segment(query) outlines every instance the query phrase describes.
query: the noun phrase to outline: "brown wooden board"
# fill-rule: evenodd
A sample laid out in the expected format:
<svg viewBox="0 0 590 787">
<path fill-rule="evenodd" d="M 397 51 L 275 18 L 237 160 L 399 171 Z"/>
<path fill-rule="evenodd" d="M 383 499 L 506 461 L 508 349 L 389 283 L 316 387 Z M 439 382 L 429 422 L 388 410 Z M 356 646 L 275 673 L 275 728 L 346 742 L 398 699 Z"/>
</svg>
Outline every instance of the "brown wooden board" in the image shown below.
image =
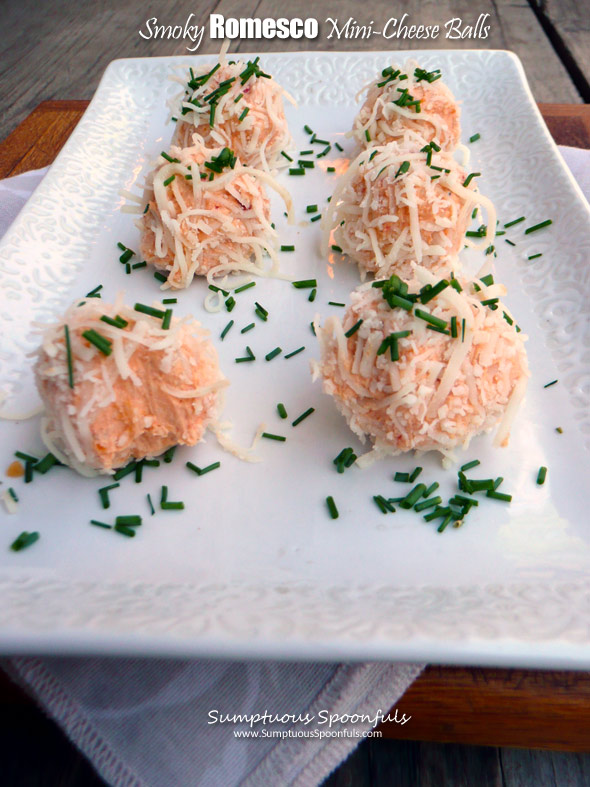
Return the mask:
<svg viewBox="0 0 590 787">
<path fill-rule="evenodd" d="M 429 666 L 398 703 L 399 712 L 411 716 L 412 720 L 403 726 L 392 722 L 380 727 L 385 738 L 539 748 L 567 751 L 590 751 L 590 674 L 576 672 L 489 669 Z M 0 177 L 4 178 L 32 168 L 47 166 L 53 161 L 88 105 L 88 101 L 47 101 L 39 105 L 0 145 Z M 539 107 L 557 143 L 590 148 L 590 105 L 545 104 Z M 0 707 L 30 703 L 26 695 L 14 687 L 0 671 Z"/>
</svg>

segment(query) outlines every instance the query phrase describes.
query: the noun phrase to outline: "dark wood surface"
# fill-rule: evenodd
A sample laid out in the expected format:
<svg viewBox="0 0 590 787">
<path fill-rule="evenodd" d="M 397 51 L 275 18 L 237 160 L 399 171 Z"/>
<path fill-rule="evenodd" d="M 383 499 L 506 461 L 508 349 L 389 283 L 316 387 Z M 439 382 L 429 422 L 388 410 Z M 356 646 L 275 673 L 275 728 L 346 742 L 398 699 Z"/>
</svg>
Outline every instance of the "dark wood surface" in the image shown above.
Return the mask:
<svg viewBox="0 0 590 787">
<path fill-rule="evenodd" d="M 398 703 L 399 710 L 413 717 L 404 727 L 392 723 L 379 727 L 385 739 L 398 739 L 397 749 L 378 741 L 367 742 L 347 767 L 349 771 L 372 756 L 374 784 L 380 783 L 375 751 L 397 752 L 396 757 L 411 757 L 419 750 L 403 747 L 401 739 L 494 746 L 515 746 L 577 752 L 590 752 L 590 675 L 583 673 L 547 671 L 485 669 L 429 666 Z M 88 101 L 44 101 L 0 145 L 0 178 L 51 164 L 84 112 Z M 551 132 L 558 143 L 590 148 L 590 105 L 541 104 L 541 110 Z M 22 721 L 38 713 L 26 695 L 5 677 L 0 677 L 0 707 L 5 713 L 9 709 Z M 490 767 L 506 770 L 497 751 L 492 755 L 482 755 Z M 84 779 L 84 761 L 75 761 L 81 775 L 64 782 L 68 784 L 95 783 Z M 465 758 L 457 749 L 447 748 L 439 749 L 451 760 Z M 578 757 L 575 767 L 582 773 L 589 764 Z M 476 758 L 472 761 L 474 779 L 481 765 Z M 335 774 L 333 785 L 341 784 Z M 72 750 L 68 756 L 76 758 Z"/>
</svg>

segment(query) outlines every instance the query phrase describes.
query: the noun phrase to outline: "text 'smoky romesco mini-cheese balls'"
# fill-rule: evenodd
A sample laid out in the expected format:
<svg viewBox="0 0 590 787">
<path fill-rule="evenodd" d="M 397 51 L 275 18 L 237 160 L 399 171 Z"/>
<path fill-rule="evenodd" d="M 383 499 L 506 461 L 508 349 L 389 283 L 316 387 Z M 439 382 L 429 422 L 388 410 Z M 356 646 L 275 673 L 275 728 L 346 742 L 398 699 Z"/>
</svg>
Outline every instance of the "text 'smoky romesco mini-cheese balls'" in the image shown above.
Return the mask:
<svg viewBox="0 0 590 787">
<path fill-rule="evenodd" d="M 361 152 L 339 180 L 322 223 L 324 234 L 324 254 L 328 251 L 331 243 L 337 244 L 362 270 L 374 272 L 379 276 L 388 276 L 394 273 L 404 278 L 411 275 L 411 266 L 414 262 L 444 275 L 455 269 L 457 253 L 462 249 L 474 206 L 485 205 L 488 216 L 488 229 L 484 243 L 491 243 L 494 235 L 495 213 L 492 203 L 476 191 L 476 179 L 468 176 L 449 154 L 428 146 L 420 150 L 396 142 L 381 147 L 369 148 Z"/>
<path fill-rule="evenodd" d="M 60 320 L 46 329 L 35 366 L 37 386 L 45 406 L 42 435 L 49 450 L 61 460 L 83 474 L 105 473 L 124 466 L 131 460 L 157 456 L 175 445 L 194 445 L 201 440 L 207 427 L 217 421 L 221 405 L 221 391 L 228 384 L 219 368 L 217 354 L 205 331 L 191 318 L 176 319 L 166 307 L 125 306 L 120 296 L 114 305 L 108 305 L 97 297 L 75 302 Z"/>
<path fill-rule="evenodd" d="M 355 434 L 363 441 L 368 436 L 378 451 L 395 454 L 411 450 L 437 450 L 449 456 L 456 447 L 466 447 L 473 436 L 499 425 L 495 441 L 503 446 L 507 443 L 514 413 L 523 397 L 529 374 L 523 338 L 512 318 L 499 301 L 505 288 L 486 277 L 475 284 L 465 280 L 440 280 L 425 269 L 415 266 L 415 277 L 409 285 L 396 277 L 361 286 L 352 293 L 350 305 L 342 321 L 337 317 L 329 317 L 318 332 L 322 360 L 314 365 L 314 376 L 322 378 L 324 391 L 329 394 Z"/>
<path fill-rule="evenodd" d="M 264 184 L 268 184 L 279 192 L 291 211 L 291 202 L 287 191 L 267 173 L 243 166 L 229 148 L 209 149 L 197 144 L 189 148 L 172 147 L 169 152 L 161 154 L 157 165 L 150 177 L 143 198 L 147 207 L 138 224 L 141 234 L 141 256 L 168 276 L 168 284 L 173 288 L 187 288 L 195 275 L 206 275 L 210 279 L 230 273 L 245 272 L 259 274 L 264 272 L 264 257 L 269 255 L 275 268 L 279 265 L 276 250 L 277 234 L 271 224 L 269 203 Z"/>
<path fill-rule="evenodd" d="M 384 69 L 381 75 L 369 85 L 366 99 L 355 119 L 353 127 L 353 135 L 361 145 L 381 145 L 405 139 L 423 140 L 422 144 L 433 141 L 444 150 L 452 152 L 460 143 L 460 110 L 452 93 L 442 81 L 440 70 L 429 72 L 422 68 L 414 61 L 409 61 L 404 68 L 390 66 Z"/>
<path fill-rule="evenodd" d="M 224 57 L 220 63 L 191 70 L 182 83 L 185 89 L 173 107 L 173 116 L 176 120 L 172 144 L 181 147 L 193 146 L 193 135 L 197 133 L 207 147 L 230 147 L 244 165 L 270 170 L 288 162 L 280 153 L 292 149 L 293 145 L 283 108 L 283 95 L 292 101 L 291 97 L 260 67 L 259 58 L 246 62 L 225 61 Z"/>
</svg>

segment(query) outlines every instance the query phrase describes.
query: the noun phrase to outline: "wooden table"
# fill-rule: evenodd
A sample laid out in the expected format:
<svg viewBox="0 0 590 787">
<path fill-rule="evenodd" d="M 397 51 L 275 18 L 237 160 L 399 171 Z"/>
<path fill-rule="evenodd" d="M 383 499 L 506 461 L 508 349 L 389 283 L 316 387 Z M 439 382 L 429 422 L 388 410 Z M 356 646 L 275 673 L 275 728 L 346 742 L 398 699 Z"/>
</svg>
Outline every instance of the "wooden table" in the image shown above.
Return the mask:
<svg viewBox="0 0 590 787">
<path fill-rule="evenodd" d="M 590 673 L 571 672 L 466 668 L 430 666 L 398 702 L 398 709 L 413 718 L 404 727 L 391 722 L 380 727 L 385 738 L 539 748 L 567 751 L 590 751 Z M 43 101 L 0 145 L 0 178 L 6 177 L 51 163 L 75 127 L 87 106 L 88 101 Z M 541 104 L 540 109 L 557 143 L 590 149 L 590 105 Z M 16 708 L 32 702 L 0 672 L 0 707 Z"/>
</svg>

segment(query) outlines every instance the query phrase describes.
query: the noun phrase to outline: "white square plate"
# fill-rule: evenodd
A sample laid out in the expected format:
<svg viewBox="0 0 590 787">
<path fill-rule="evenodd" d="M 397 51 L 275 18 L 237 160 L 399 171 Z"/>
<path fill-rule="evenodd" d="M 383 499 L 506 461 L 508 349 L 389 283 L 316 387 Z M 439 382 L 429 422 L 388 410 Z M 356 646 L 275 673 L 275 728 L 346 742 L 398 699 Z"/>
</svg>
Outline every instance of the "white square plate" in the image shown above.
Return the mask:
<svg viewBox="0 0 590 787">
<path fill-rule="evenodd" d="M 339 152 L 335 149 L 303 178 L 279 175 L 294 195 L 298 223 L 289 228 L 276 199 L 272 211 L 283 243 L 296 245 L 296 253 L 282 255 L 282 268 L 297 278 L 318 277 L 316 303 L 286 282 L 265 280 L 236 297 L 235 324 L 222 343 L 218 336 L 231 316 L 204 311 L 205 282 L 178 294 L 177 314 L 194 313 L 210 330 L 219 350 L 222 369 L 232 379 L 224 414 L 233 421 L 235 441 L 249 445 L 259 423 L 288 438 L 284 444 L 262 439 L 257 448 L 263 463 L 250 465 L 224 453 L 211 435 L 195 449 L 178 449 L 173 463 L 146 472 L 140 486 L 129 475 L 111 495 L 111 510 L 102 511 L 96 491 L 106 480 L 81 478 L 60 467 L 28 484 L 14 483 L 21 501 L 17 516 L 0 513 L 0 641 L 3 651 L 134 653 L 352 659 L 408 659 L 513 665 L 589 667 L 590 532 L 586 493 L 589 488 L 590 394 L 589 355 L 590 211 L 543 124 L 516 56 L 502 51 L 395 52 L 397 63 L 412 55 L 428 69 L 438 68 L 463 106 L 463 141 L 479 131 L 470 168 L 481 172 L 480 189 L 495 201 L 501 223 L 525 214 L 527 221 L 497 241 L 496 277 L 509 287 L 507 302 L 527 335 L 532 379 L 508 449 L 493 449 L 491 435 L 475 439 L 462 462 L 479 457 L 483 475 L 505 477 L 503 489 L 515 496 L 511 505 L 485 499 L 462 528 L 440 533 L 413 511 L 383 516 L 372 501 L 373 494 L 401 495 L 392 473 L 422 464 L 424 480 L 439 480 L 443 496 L 455 490 L 456 470 L 443 471 L 438 458 L 404 456 L 338 475 L 331 461 L 345 445 L 363 450 L 309 372 L 309 360 L 318 356 L 309 321 L 339 310 L 327 301 L 345 301 L 359 280 L 357 268 L 340 259 L 321 260 L 318 223 L 309 224 L 306 204 L 325 205 L 336 178 L 324 171 Z M 130 302 L 160 298 L 151 270 L 142 269 L 127 277 L 118 261 L 117 240 L 137 249 L 139 237 L 131 216 L 121 213 L 120 188 L 133 189 L 153 157 L 169 143 L 165 101 L 175 89 L 168 79 L 172 66 L 202 61 L 200 57 L 119 60 L 110 65 L 87 112 L 46 177 L 0 245 L 0 384 L 20 407 L 36 400 L 27 354 L 36 344 L 29 323 L 58 315 L 72 299 L 103 283 L 104 299 L 125 288 Z M 299 102 L 286 110 L 299 150 L 310 146 L 303 124 L 352 153 L 353 142 L 343 139 L 356 111 L 355 92 L 390 61 L 389 54 L 300 53 L 263 55 L 264 66 Z M 15 449 L 41 453 L 37 419 L 19 423 L 0 422 L 1 461 L 7 466 Z M 88 521 L 141 512 L 145 520 L 134 540 L 89 526 Z M 157 501 L 162 483 L 170 487 L 170 498 L 185 500 L 186 511 L 148 514 L 146 492 Z M 17 555 L 7 548 L 21 530 L 40 530 L 41 540 Z M 201 466 L 220 459 L 221 469 L 197 478 L 184 465 L 190 459 Z M 525 237 L 522 228 L 552 217 L 551 228 Z M 271 315 L 264 325 L 253 316 L 254 300 L 263 304 Z M 327 494 L 335 498 L 341 517 L 332 521 L 324 505 Z M 252 364 L 234 364 L 248 343 L 258 359 Z M 290 421 L 310 406 L 316 412 L 294 429 Z M 544 487 L 534 483 L 540 465 L 550 468 Z M 284 353 L 268 363 L 263 357 L 278 344 Z M 290 420 L 277 417 L 276 402 L 285 403 Z M 302 344 L 306 350 L 288 361 L 282 356 Z M 483 259 L 481 252 L 467 262 L 474 273 Z M 242 336 L 240 329 L 254 319 L 257 328 Z"/>
</svg>

